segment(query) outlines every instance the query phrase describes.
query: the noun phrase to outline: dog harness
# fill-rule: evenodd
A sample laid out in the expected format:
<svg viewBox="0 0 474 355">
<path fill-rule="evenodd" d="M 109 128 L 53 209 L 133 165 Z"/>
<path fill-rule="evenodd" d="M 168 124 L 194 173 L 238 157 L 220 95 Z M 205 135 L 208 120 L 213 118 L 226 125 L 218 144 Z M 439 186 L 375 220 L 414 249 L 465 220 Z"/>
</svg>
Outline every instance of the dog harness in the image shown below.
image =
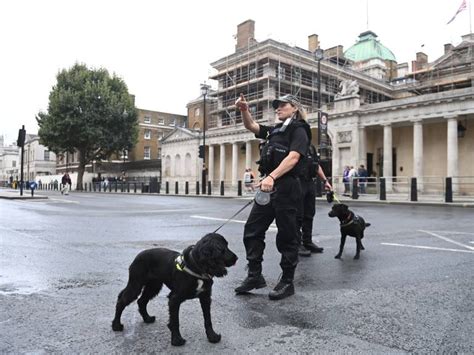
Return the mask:
<svg viewBox="0 0 474 355">
<path fill-rule="evenodd" d="M 179 271 L 188 273 L 189 274 L 199 279 L 206 280 L 210 280 L 213 278 L 208 274 L 199 274 L 193 271 L 186 266 L 184 259 L 184 255 L 181 254 L 175 259 L 176 267 Z"/>
<path fill-rule="evenodd" d="M 356 223 L 360 224 L 360 220 L 358 215 L 354 215 L 353 213 L 350 213 L 348 217 L 348 219 L 346 219 L 346 221 L 352 217 L 353 215 L 353 217 L 349 222 L 345 223 L 341 223 L 340 226 L 341 227 L 345 227 L 350 225 L 354 223 Z"/>
</svg>

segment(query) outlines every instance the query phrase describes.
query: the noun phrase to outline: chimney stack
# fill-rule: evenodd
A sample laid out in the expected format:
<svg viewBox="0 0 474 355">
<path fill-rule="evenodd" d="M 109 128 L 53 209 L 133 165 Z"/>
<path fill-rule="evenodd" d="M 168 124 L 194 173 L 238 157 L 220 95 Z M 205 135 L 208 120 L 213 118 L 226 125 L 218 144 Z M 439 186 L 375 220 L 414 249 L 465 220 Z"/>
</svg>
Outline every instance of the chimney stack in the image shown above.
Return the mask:
<svg viewBox="0 0 474 355">
<path fill-rule="evenodd" d="M 237 36 L 236 51 L 248 48 L 249 44 L 252 43 L 256 42 L 254 34 L 255 30 L 255 21 L 250 19 L 242 23 L 237 26 Z"/>
<path fill-rule="evenodd" d="M 309 51 L 314 53 L 317 48 L 319 48 L 319 43 L 318 36 L 317 34 L 313 34 L 309 36 L 308 37 L 308 49 Z"/>
<path fill-rule="evenodd" d="M 447 43 L 449 44 L 445 44 L 444 47 L 444 54 L 445 54 L 451 51 L 454 47 L 451 43 Z"/>
</svg>

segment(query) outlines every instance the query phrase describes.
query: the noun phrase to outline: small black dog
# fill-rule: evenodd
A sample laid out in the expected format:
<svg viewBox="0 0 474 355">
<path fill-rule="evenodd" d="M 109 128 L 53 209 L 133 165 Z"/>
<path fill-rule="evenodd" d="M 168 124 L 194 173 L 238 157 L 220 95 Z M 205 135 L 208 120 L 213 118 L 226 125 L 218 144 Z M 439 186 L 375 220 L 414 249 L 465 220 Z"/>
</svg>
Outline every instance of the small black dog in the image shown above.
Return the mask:
<svg viewBox="0 0 474 355">
<path fill-rule="evenodd" d="M 221 234 L 209 233 L 199 240 L 196 245 L 187 247 L 182 254 L 165 248 L 148 249 L 139 253 L 129 268 L 129 279 L 126 287 L 119 293 L 116 308 L 115 317 L 112 323 L 112 330 L 117 331 L 123 331 L 123 326 L 120 321 L 121 315 L 125 307 L 142 295 L 138 300 L 139 311 L 145 323 L 151 323 L 155 322 L 155 317 L 149 315 L 146 308 L 149 301 L 159 293 L 164 283 L 171 291 L 169 295 L 169 322 L 168 327 L 171 332 L 171 344 L 177 346 L 184 345 L 185 341 L 180 334 L 179 325 L 179 310 L 181 303 L 188 299 L 199 298 L 204 317 L 205 329 L 208 340 L 213 343 L 221 341 L 221 336 L 213 330 L 210 311 L 211 305 L 211 291 L 214 277 L 224 277 L 227 273 L 226 268 L 234 265 L 238 258 L 228 247 L 228 243 Z"/>
<path fill-rule="evenodd" d="M 364 235 L 364 231 L 366 227 L 370 226 L 370 223 L 366 223 L 364 219 L 350 211 L 347 205 L 343 204 L 334 204 L 331 211 L 328 213 L 329 217 L 337 217 L 340 221 L 340 227 L 341 235 L 340 246 L 339 251 L 335 258 L 340 259 L 343 251 L 347 235 L 351 236 L 356 238 L 357 248 L 356 254 L 353 259 L 359 259 L 360 251 L 365 249 L 362 244 L 361 240 L 363 239 Z"/>
</svg>

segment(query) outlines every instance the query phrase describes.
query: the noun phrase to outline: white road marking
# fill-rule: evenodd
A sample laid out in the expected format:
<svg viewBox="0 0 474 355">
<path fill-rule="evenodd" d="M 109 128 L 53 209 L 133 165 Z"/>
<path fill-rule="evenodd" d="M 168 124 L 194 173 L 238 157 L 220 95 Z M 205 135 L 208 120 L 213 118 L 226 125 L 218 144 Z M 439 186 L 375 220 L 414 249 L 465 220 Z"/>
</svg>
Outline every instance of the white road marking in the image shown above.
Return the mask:
<svg viewBox="0 0 474 355">
<path fill-rule="evenodd" d="M 438 238 L 454 244 L 468 249 L 474 251 L 474 247 L 469 246 L 462 243 L 458 242 L 446 237 L 440 235 L 433 232 L 422 230 L 418 230 L 421 232 L 423 232 L 431 235 Z"/>
<path fill-rule="evenodd" d="M 75 204 L 80 204 L 80 202 L 78 201 L 68 200 L 56 198 L 50 198 L 47 200 L 43 200 L 46 202 L 48 202 L 48 200 L 54 202 L 68 203 Z"/>
<path fill-rule="evenodd" d="M 193 218 L 209 220 L 220 221 L 227 221 L 227 219 L 212 217 L 202 216 L 196 215 L 192 215 L 189 217 Z M 243 224 L 247 223 L 245 222 L 247 221 L 240 220 L 236 220 L 232 219 L 228 221 L 231 222 Z M 269 229 L 271 229 L 276 231 L 277 229 L 276 225 L 273 223 L 272 222 Z"/>
<path fill-rule="evenodd" d="M 474 251 L 463 250 L 459 249 L 441 248 L 436 247 L 422 246 L 411 245 L 392 243 L 380 243 L 383 245 L 394 246 L 405 247 L 423 249 L 436 250 L 445 251 L 449 251 L 467 253 L 474 253 Z"/>
</svg>

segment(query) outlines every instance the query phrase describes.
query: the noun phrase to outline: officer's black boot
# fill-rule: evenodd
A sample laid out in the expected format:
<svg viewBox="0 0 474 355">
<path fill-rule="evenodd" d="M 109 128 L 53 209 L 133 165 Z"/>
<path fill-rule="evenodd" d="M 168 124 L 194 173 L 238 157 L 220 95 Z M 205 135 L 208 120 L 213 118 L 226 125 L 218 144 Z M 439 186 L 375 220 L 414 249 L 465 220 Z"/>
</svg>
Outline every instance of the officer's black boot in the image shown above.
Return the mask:
<svg viewBox="0 0 474 355">
<path fill-rule="evenodd" d="M 304 257 L 310 257 L 311 255 L 311 250 L 310 250 L 303 245 L 301 244 L 299 244 L 298 249 L 298 255 Z"/>
<path fill-rule="evenodd" d="M 237 294 L 241 293 L 245 293 L 255 289 L 266 287 L 266 281 L 261 273 L 262 269 L 261 265 L 255 265 L 249 264 L 248 275 L 241 285 L 234 289 Z"/>
<path fill-rule="evenodd" d="M 310 240 L 303 240 L 303 247 L 309 251 L 311 253 L 323 253 L 324 248 L 320 247 L 319 247 Z"/>
<path fill-rule="evenodd" d="M 269 300 L 280 300 L 295 294 L 293 282 L 294 274 L 295 269 L 288 269 L 283 271 L 283 273 L 278 283 L 275 287 L 269 294 Z"/>
</svg>

